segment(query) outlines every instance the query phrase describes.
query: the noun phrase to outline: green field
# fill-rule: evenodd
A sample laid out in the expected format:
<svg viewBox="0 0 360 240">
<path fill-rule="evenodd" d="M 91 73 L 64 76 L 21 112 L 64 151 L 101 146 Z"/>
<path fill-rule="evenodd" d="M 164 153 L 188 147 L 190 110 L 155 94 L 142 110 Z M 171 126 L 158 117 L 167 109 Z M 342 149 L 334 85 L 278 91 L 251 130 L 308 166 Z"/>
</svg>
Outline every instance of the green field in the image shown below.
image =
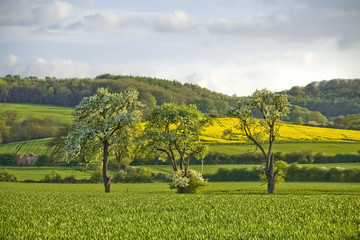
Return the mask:
<svg viewBox="0 0 360 240">
<path fill-rule="evenodd" d="M 286 143 L 280 142 L 274 144 L 273 152 L 277 152 L 277 151 L 285 153 L 296 152 L 311 151 L 314 155 L 318 153 L 323 152 L 330 156 L 335 155 L 340 153 L 345 154 L 357 153 L 360 149 L 360 143 L 334 143 L 314 142 L 310 143 L 308 142 L 290 143 Z M 47 139 L 43 139 L 20 142 L 11 143 L 5 144 L 0 144 L 0 153 L 12 153 L 18 145 L 24 143 L 18 154 L 25 154 L 28 150 L 37 155 L 48 154 L 52 151 L 46 147 L 46 143 L 49 139 L 48 137 Z M 254 150 L 246 144 L 210 144 L 209 146 L 211 151 L 216 152 L 229 154 L 230 155 L 241 154 Z"/>
<path fill-rule="evenodd" d="M 74 110 L 73 108 L 67 107 L 62 107 L 49 105 L 27 104 L 20 104 L 4 103 L 0 103 L 0 114 L 5 113 L 3 112 L 10 110 L 14 110 L 18 112 L 19 118 L 20 121 L 24 119 L 28 116 L 31 115 L 34 117 L 43 118 L 48 117 L 52 117 L 58 120 L 60 124 L 67 125 L 71 124 L 73 119 L 72 114 Z"/>
<path fill-rule="evenodd" d="M 216 173 L 219 168 L 225 168 L 229 169 L 240 168 L 244 168 L 251 169 L 255 167 L 255 168 L 260 166 L 260 164 L 241 164 L 233 165 L 235 164 L 223 165 L 206 165 L 206 163 L 203 167 L 203 174 L 212 174 Z M 300 166 L 321 167 L 331 168 L 340 167 L 346 169 L 360 169 L 360 163 L 327 163 L 325 164 L 300 164 Z M 141 167 L 143 167 L 150 170 L 155 172 L 172 173 L 173 170 L 171 165 L 144 165 Z M 201 165 L 191 165 L 190 168 L 199 172 L 201 172 Z"/>
<path fill-rule="evenodd" d="M 45 138 L 43 139 L 32 140 L 26 141 L 9 143 L 5 144 L 0 144 L 0 154 L 9 153 L 13 153 L 15 149 L 17 149 L 20 145 L 21 147 L 17 154 L 23 155 L 27 153 L 27 151 L 29 151 L 36 155 L 50 155 L 52 151 L 52 150 L 46 146 L 47 142 L 52 138 Z"/>
<path fill-rule="evenodd" d="M 26 166 L 0 166 L 0 170 L 9 170 L 17 179 L 19 181 L 31 180 L 36 181 L 44 180 L 45 174 L 49 174 L 53 171 L 54 171 L 58 172 L 61 177 L 64 178 L 68 177 L 72 175 L 78 180 L 85 179 L 89 179 L 90 177 L 91 171 L 85 171 L 80 167 L 48 167 Z"/>
<path fill-rule="evenodd" d="M 357 153 L 360 149 L 360 142 L 355 143 L 337 142 L 339 143 L 323 142 L 275 142 L 273 148 L 273 152 L 281 152 L 285 153 L 298 152 L 309 151 L 315 154 L 323 152 L 330 156 L 332 156 L 340 153 L 345 154 Z M 247 144 L 210 144 L 210 150 L 216 152 L 228 154 L 230 155 L 241 154 L 251 151 L 253 151 L 253 148 Z"/>
<path fill-rule="evenodd" d="M 72 175 L 78 180 L 85 179 L 89 179 L 91 175 L 92 170 L 81 167 L 53 167 L 23 166 L 0 166 L 0 170 L 9 170 L 15 177 L 16 175 L 18 181 L 22 181 L 29 180 L 37 181 L 44 180 L 45 175 L 50 173 L 55 170 L 59 173 L 62 178 L 66 178 Z M 242 164 L 240 165 L 204 165 L 203 170 L 203 174 L 212 174 L 216 173 L 219 168 L 225 168 L 230 169 L 239 168 L 243 168 L 252 169 L 261 165 Z M 301 164 L 301 166 L 322 167 L 330 168 L 341 167 L 347 169 L 360 169 L 360 163 L 331 163 L 329 164 Z M 143 167 L 154 172 L 159 172 L 171 174 L 174 171 L 170 165 L 144 165 L 140 167 Z M 201 172 L 201 165 L 191 165 L 190 168 L 199 172 Z M 113 171 L 110 171 L 108 174 L 113 175 Z"/>
<path fill-rule="evenodd" d="M 360 235 L 360 184 L 318 183 L 285 183 L 279 186 L 276 196 L 265 194 L 267 186 L 261 186 L 257 183 L 211 183 L 198 195 L 186 195 L 176 194 L 165 184 L 112 184 L 112 193 L 108 194 L 103 193 L 103 184 L 46 184 L 0 183 L 0 237 L 8 239 L 358 239 Z"/>
</svg>

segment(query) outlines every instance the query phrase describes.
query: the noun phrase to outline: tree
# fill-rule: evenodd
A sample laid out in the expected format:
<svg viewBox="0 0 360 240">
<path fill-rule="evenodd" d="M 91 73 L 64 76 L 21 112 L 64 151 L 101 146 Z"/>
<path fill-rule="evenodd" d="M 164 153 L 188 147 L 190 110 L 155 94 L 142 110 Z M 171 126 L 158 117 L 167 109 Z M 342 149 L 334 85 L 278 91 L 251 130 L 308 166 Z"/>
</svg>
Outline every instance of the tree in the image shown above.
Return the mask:
<svg viewBox="0 0 360 240">
<path fill-rule="evenodd" d="M 289 111 L 289 105 L 286 94 L 272 94 L 267 88 L 262 90 L 257 90 L 248 98 L 241 101 L 236 105 L 228 109 L 228 115 L 238 118 L 240 122 L 236 128 L 239 130 L 241 135 L 245 135 L 261 152 L 265 160 L 265 173 L 268 184 L 268 193 L 275 193 L 275 187 L 276 179 L 279 173 L 279 169 L 274 171 L 274 156 L 272 153 L 273 144 L 279 135 L 279 125 L 278 123 L 280 118 L 286 116 Z M 253 114 L 257 111 L 261 113 L 261 119 L 254 119 Z M 229 130 L 224 133 L 234 136 L 233 130 Z M 263 144 L 265 140 L 268 144 L 268 149 L 266 150 Z"/>
<path fill-rule="evenodd" d="M 6 125 L 5 121 L 0 118 L 0 145 L 4 140 L 4 139 L 8 138 L 10 130 L 10 127 Z"/>
<path fill-rule="evenodd" d="M 188 175 L 189 164 L 192 157 L 200 159 L 204 158 L 208 152 L 207 146 L 200 143 L 200 133 L 207 123 L 208 122 L 197 109 L 196 105 L 177 105 L 173 103 L 169 103 L 154 108 L 148 117 L 148 124 L 145 129 L 144 136 L 146 140 L 146 146 L 152 150 L 166 153 L 171 162 L 174 171 L 178 171 L 178 167 L 176 159 L 176 155 L 178 155 L 180 159 L 180 170 L 184 170 L 184 178 Z"/>
<path fill-rule="evenodd" d="M 107 89 L 99 88 L 96 94 L 92 96 L 83 98 L 81 102 L 76 107 L 74 115 L 74 129 L 66 136 L 66 146 L 65 148 L 69 156 L 75 156 L 90 148 L 95 152 L 102 151 L 102 163 L 103 179 L 106 193 L 110 193 L 110 183 L 111 179 L 108 175 L 108 171 L 107 166 L 109 153 L 114 152 L 120 141 L 128 134 L 134 134 L 137 130 L 139 122 L 140 123 L 142 114 L 141 112 L 142 104 L 137 100 L 138 96 L 138 92 L 132 89 L 119 93 L 109 93 Z"/>
</svg>

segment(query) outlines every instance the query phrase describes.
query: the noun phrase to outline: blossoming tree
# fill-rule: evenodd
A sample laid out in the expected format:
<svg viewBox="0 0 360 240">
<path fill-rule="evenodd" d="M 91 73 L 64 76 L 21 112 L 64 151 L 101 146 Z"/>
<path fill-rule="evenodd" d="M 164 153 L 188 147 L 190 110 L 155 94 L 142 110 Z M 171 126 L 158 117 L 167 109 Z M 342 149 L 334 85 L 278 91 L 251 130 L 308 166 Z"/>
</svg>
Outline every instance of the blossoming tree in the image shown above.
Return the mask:
<svg viewBox="0 0 360 240">
<path fill-rule="evenodd" d="M 92 96 L 84 98 L 76 107 L 74 117 L 73 130 L 67 136 L 65 149 L 68 156 L 76 156 L 82 152 L 91 149 L 94 153 L 98 152 L 102 152 L 103 179 L 106 193 L 110 193 L 110 183 L 111 179 L 108 175 L 107 166 L 109 153 L 117 151 L 121 144 L 122 139 L 132 139 L 132 135 L 136 134 L 138 130 L 138 124 L 140 123 L 142 115 L 141 109 L 142 105 L 138 100 L 138 93 L 134 88 L 120 93 L 109 93 L 107 89 L 99 88 L 96 94 Z M 132 145 L 128 142 L 127 147 Z"/>
</svg>

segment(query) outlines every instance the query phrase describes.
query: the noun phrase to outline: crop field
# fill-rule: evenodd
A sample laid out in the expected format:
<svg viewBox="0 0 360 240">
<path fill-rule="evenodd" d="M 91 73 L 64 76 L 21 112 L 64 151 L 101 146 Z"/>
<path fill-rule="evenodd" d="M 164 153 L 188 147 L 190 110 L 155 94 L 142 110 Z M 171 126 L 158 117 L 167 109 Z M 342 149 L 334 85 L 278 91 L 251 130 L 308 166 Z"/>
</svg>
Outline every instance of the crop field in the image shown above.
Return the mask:
<svg viewBox="0 0 360 240">
<path fill-rule="evenodd" d="M 280 134 L 279 141 L 292 142 L 360 142 L 360 131 L 352 130 L 338 129 L 315 127 L 306 126 L 282 123 L 280 125 Z M 211 125 L 206 128 L 202 133 L 201 139 L 208 142 L 213 143 L 232 143 L 236 142 L 244 143 L 247 141 L 245 136 L 238 140 L 231 140 L 223 139 L 222 135 L 224 130 L 235 126 L 238 124 L 238 120 L 234 118 L 218 118 L 213 121 Z M 238 131 L 234 131 L 235 133 Z"/>
<path fill-rule="evenodd" d="M 58 120 L 60 124 L 67 125 L 71 124 L 73 119 L 72 113 L 74 109 L 70 107 L 64 107 L 48 105 L 28 104 L 18 104 L 4 103 L 0 103 L 0 114 L 5 113 L 3 112 L 10 110 L 14 110 L 18 112 L 19 118 L 20 121 L 24 119 L 28 116 L 31 115 L 34 117 L 42 118 L 47 117 L 52 117 Z"/>
<path fill-rule="evenodd" d="M 0 237 L 8 239 L 358 239 L 360 235 L 360 184 L 296 183 L 286 183 L 278 186 L 278 195 L 264 195 L 266 187 L 255 183 L 212 183 L 199 194 L 195 195 L 176 194 L 165 184 L 112 184 L 112 193 L 108 194 L 103 193 L 103 184 L 46 184 L 0 183 Z"/>
<path fill-rule="evenodd" d="M 46 138 L 42 139 L 32 140 L 26 141 L 9 143 L 5 144 L 0 144 L 0 154 L 7 153 L 13 153 L 15 149 L 21 148 L 17 152 L 17 154 L 23 155 L 27 153 L 28 150 L 34 154 L 37 155 L 50 155 L 52 150 L 47 147 L 46 145 L 50 138 Z"/>
</svg>

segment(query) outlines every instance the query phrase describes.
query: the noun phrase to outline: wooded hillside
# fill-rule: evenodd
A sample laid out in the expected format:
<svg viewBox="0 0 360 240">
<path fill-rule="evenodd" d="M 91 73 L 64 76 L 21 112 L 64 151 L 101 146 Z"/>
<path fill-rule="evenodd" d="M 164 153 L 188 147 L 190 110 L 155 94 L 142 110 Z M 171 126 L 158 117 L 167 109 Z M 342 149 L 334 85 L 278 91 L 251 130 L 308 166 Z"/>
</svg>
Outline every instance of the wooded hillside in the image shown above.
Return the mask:
<svg viewBox="0 0 360 240">
<path fill-rule="evenodd" d="M 92 79 L 88 78 L 82 79 L 75 78 L 69 79 L 58 79 L 48 77 L 44 79 L 40 79 L 36 77 L 28 77 L 22 78 L 19 76 L 8 75 L 0 79 L 0 102 L 5 103 L 21 103 L 44 104 L 63 106 L 74 106 L 78 104 L 82 98 L 93 95 L 99 87 L 109 88 L 109 92 L 119 92 L 131 86 L 135 87 L 140 93 L 139 97 L 142 103 L 146 104 L 145 115 L 156 105 L 161 105 L 166 102 L 173 102 L 179 104 L 196 104 L 199 110 L 214 117 L 223 116 L 226 110 L 232 103 L 236 102 L 239 98 L 229 96 L 211 91 L 200 86 L 187 83 L 183 84 L 177 81 L 171 81 L 147 77 L 117 76 L 108 74 L 104 74 Z"/>
<path fill-rule="evenodd" d="M 356 114 L 360 113 L 360 79 L 334 79 L 329 81 L 312 82 L 304 87 L 294 86 L 289 90 L 284 92 L 288 94 L 289 101 L 294 105 L 307 108 L 313 111 L 319 111 L 329 119 L 342 115 L 344 116 L 352 114 Z"/>
</svg>

